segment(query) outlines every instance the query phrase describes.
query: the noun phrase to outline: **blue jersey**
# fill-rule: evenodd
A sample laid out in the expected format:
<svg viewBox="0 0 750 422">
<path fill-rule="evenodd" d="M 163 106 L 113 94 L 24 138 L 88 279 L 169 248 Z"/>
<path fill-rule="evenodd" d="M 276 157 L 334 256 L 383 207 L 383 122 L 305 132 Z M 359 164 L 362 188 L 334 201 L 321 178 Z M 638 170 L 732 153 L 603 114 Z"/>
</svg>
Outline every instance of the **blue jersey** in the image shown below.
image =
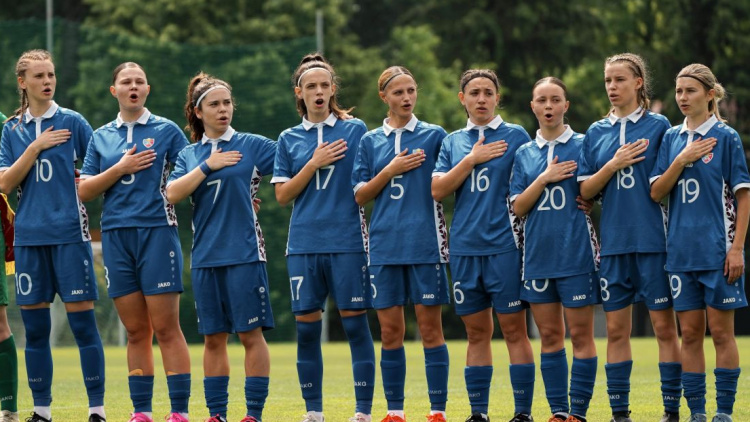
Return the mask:
<svg viewBox="0 0 750 422">
<path fill-rule="evenodd" d="M 516 150 L 522 145 L 532 140 L 521 126 L 505 122 L 497 115 L 494 120 L 487 126 L 478 127 L 469 122 L 467 128 L 456 131 L 447 136 L 443 143 L 433 176 L 442 176 L 459 163 L 471 150 L 480 137 L 486 137 L 485 144 L 503 140 L 509 145 L 504 155 L 476 166 L 464 182 L 456 191 L 454 214 L 450 230 L 450 246 L 452 254 L 458 256 L 484 256 L 502 253 L 517 249 L 517 244 L 522 238 L 522 221 L 513 214 L 509 204 L 509 194 L 511 173 Z"/>
<path fill-rule="evenodd" d="M 236 132 L 231 127 L 217 140 L 204 139 L 186 147 L 179 153 L 174 170 L 169 178 L 170 182 L 190 172 L 207 159 L 214 150 L 220 148 L 224 151 L 239 151 L 243 157 L 235 166 L 228 166 L 211 173 L 205 178 L 191 195 L 193 206 L 193 242 L 191 268 L 216 267 L 266 261 L 265 242 L 253 206 L 253 201 L 263 175 L 271 173 L 276 152 L 276 142 L 258 135 Z"/>
<path fill-rule="evenodd" d="M 633 165 L 620 170 L 610 179 L 601 192 L 601 218 L 600 222 L 601 242 L 601 252 L 602 256 L 632 253 L 661 253 L 665 252 L 666 224 L 666 214 L 660 205 L 651 200 L 649 177 L 654 166 L 663 135 L 670 126 L 668 121 L 664 116 L 639 109 L 628 116 L 620 119 L 613 115 L 592 124 L 586 133 L 578 163 L 578 182 L 583 181 L 595 174 L 610 160 L 622 145 L 642 140 L 648 142 L 644 160 Z"/>
<path fill-rule="evenodd" d="M 679 153 L 691 142 L 700 138 L 717 138 L 717 144 L 710 153 L 684 168 L 669 196 L 667 251 L 667 270 L 674 272 L 713 270 L 723 269 L 727 253 L 734 239 L 736 224 L 736 200 L 734 194 L 738 189 L 750 188 L 750 180 L 742 141 L 735 130 L 712 117 L 694 131 L 688 130 L 685 124 L 676 126 L 667 131 L 659 151 L 658 160 L 652 176 L 653 181 L 666 171 Z"/>
<path fill-rule="evenodd" d="M 340 139 L 346 140 L 348 149 L 344 158 L 317 170 L 314 177 L 299 195 L 295 198 L 290 222 L 287 254 L 347 253 L 366 251 L 368 241 L 363 207 L 359 207 L 354 198 L 351 183 L 351 175 L 361 138 L 367 130 L 365 125 L 360 119 L 340 120 L 332 112 L 324 122 L 315 125 L 303 118 L 303 123 L 282 132 L 279 138 L 272 183 L 282 183 L 291 180 L 309 161 L 318 145 L 324 142 L 334 142 Z"/>
<path fill-rule="evenodd" d="M 391 179 L 390 183 L 375 198 L 370 224 L 370 264 L 375 265 L 412 264 L 428 264 L 448 261 L 448 246 L 446 226 L 441 203 L 433 200 L 431 193 L 431 177 L 446 132 L 441 127 L 418 121 L 415 116 L 403 129 L 394 129 L 387 125 L 368 132 L 362 139 L 352 175 L 352 181 L 355 191 L 368 182 L 384 169 L 400 151 L 407 150 L 409 155 L 420 148 L 427 157 L 421 166 Z"/>
<path fill-rule="evenodd" d="M 81 179 L 102 173 L 119 162 L 123 155 L 135 145 L 137 153 L 150 149 L 156 151 L 156 158 L 152 166 L 133 174 L 124 176 L 104 193 L 103 210 L 101 220 L 102 231 L 118 228 L 140 227 L 176 226 L 177 222 L 173 204 L 169 204 L 165 197 L 166 184 L 171 164 L 175 163 L 178 154 L 188 143 L 182 130 L 170 120 L 153 115 L 147 109 L 137 121 L 129 124 L 122 121 L 120 117 L 96 130 L 89 145 L 81 174 Z"/>
<path fill-rule="evenodd" d="M 40 118 L 34 118 L 28 111 L 21 117 L 14 117 L 4 126 L 0 143 L 0 171 L 5 171 L 15 163 L 33 141 L 45 130 L 52 126 L 53 130 L 68 129 L 71 133 L 70 138 L 64 143 L 41 152 L 26 176 L 18 187 L 18 206 L 15 224 L 15 246 L 32 246 L 66 244 L 90 240 L 86 210 L 78 196 L 75 181 L 75 165 L 77 160 L 84 158 L 92 129 L 86 120 L 79 113 L 59 106 L 53 102 L 51 107 Z"/>
<path fill-rule="evenodd" d="M 523 280 L 558 278 L 590 273 L 597 270 L 596 265 L 598 257 L 598 246 L 595 233 L 589 217 L 579 209 L 576 199 L 580 192 L 578 183 L 574 176 L 555 183 L 548 184 L 525 220 Z M 524 192 L 547 168 L 548 164 L 558 155 L 558 162 L 578 160 L 584 136 L 573 132 L 569 127 L 562 135 L 553 141 L 546 141 L 538 132 L 536 140 L 520 147 L 516 153 L 510 192 L 512 199 Z"/>
</svg>

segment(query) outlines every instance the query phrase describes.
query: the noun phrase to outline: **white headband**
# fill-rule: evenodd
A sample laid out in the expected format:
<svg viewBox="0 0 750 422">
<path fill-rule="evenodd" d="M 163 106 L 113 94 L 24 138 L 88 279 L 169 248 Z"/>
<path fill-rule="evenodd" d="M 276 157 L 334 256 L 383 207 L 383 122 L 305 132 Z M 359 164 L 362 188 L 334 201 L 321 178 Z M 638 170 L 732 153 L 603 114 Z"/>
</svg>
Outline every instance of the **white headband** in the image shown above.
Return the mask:
<svg viewBox="0 0 750 422">
<path fill-rule="evenodd" d="M 327 72 L 328 72 L 332 79 L 333 77 L 330 71 L 327 69 L 323 67 L 312 67 L 308 69 L 301 73 L 297 81 L 297 86 L 299 87 L 303 76 L 308 73 L 315 70 L 323 70 Z"/>
<path fill-rule="evenodd" d="M 225 86 L 221 84 L 217 84 L 206 90 L 198 99 L 195 104 L 196 109 L 197 108 L 206 95 L 211 92 L 217 89 L 225 89 L 228 91 L 230 90 Z"/>
</svg>

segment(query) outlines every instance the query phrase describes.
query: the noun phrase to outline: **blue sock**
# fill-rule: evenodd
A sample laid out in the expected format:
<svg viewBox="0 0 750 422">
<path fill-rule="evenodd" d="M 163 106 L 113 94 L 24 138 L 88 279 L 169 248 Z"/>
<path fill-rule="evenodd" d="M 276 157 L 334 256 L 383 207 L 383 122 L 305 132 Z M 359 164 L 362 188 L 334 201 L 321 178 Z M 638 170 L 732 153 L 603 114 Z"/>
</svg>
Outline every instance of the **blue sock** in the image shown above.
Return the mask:
<svg viewBox="0 0 750 422">
<path fill-rule="evenodd" d="M 664 407 L 665 411 L 675 413 L 679 412 L 680 403 L 682 392 L 682 367 L 680 362 L 659 362 L 659 368 L 661 379 L 661 388 Z"/>
<path fill-rule="evenodd" d="M 682 379 L 685 398 L 692 415 L 697 413 L 706 414 L 706 373 L 700 373 L 682 372 Z"/>
<path fill-rule="evenodd" d="M 266 399 L 268 395 L 269 385 L 269 377 L 245 377 L 245 395 L 247 411 L 246 416 L 252 416 L 260 422 Z"/>
<path fill-rule="evenodd" d="M 535 363 L 527 364 L 510 364 L 510 378 L 513 391 L 515 406 L 515 413 L 521 413 L 530 415 L 532 406 L 535 377 Z"/>
<path fill-rule="evenodd" d="M 541 354 L 541 372 L 545 388 L 546 396 L 552 414 L 562 413 L 566 414 L 569 412 L 568 399 L 568 365 L 565 348 L 555 352 Z"/>
<path fill-rule="evenodd" d="M 53 367 L 50 343 L 51 320 L 49 307 L 39 309 L 20 309 L 26 333 L 25 359 L 29 386 L 32 392 L 34 406 L 50 406 L 52 400 L 51 391 Z"/>
<path fill-rule="evenodd" d="M 493 366 L 466 366 L 464 372 L 465 382 L 470 403 L 472 413 L 477 413 L 488 414 L 489 395 L 493 370 Z"/>
<path fill-rule="evenodd" d="M 630 376 L 631 376 L 633 360 L 616 363 L 608 363 L 604 366 L 607 377 L 607 392 L 609 396 L 610 404 L 613 413 L 618 412 L 627 412 L 629 408 Z"/>
<path fill-rule="evenodd" d="M 404 410 L 404 393 L 406 370 L 406 364 L 405 351 L 402 346 L 401 348 L 390 350 L 382 349 L 381 354 L 381 360 L 380 364 L 381 368 L 382 381 L 388 410 Z"/>
<path fill-rule="evenodd" d="M 740 375 L 741 369 L 739 368 L 734 369 L 716 368 L 714 372 L 716 380 L 716 390 L 717 412 L 729 415 L 733 414 L 733 407 L 737 390 L 738 379 Z"/>
<path fill-rule="evenodd" d="M 152 403 L 154 380 L 154 376 L 128 376 L 128 380 L 131 400 L 134 408 L 134 413 L 152 412 Z"/>
<path fill-rule="evenodd" d="M 373 342 L 368 323 L 367 314 L 361 314 L 355 316 L 342 318 L 342 323 L 349 342 L 352 359 L 352 366 L 354 382 L 354 389 L 356 401 L 356 412 L 360 412 L 364 414 L 371 414 L 374 391 L 375 375 L 375 355 Z"/>
<path fill-rule="evenodd" d="M 216 376 L 212 377 L 204 377 L 204 392 L 206 401 L 206 405 L 209 411 L 209 415 L 212 417 L 218 414 L 225 418 L 227 414 L 229 376 Z"/>
<path fill-rule="evenodd" d="M 104 402 L 105 384 L 105 365 L 103 348 L 100 336 L 97 328 L 94 309 L 84 311 L 67 313 L 69 323 L 79 349 L 81 365 L 88 397 L 89 401 L 89 407 L 103 406 Z"/>
<path fill-rule="evenodd" d="M 570 413 L 576 416 L 585 417 L 592 397 L 596 380 L 598 361 L 597 356 L 586 359 L 579 359 L 574 357 L 571 372 L 570 395 L 571 408 Z"/>
<path fill-rule="evenodd" d="M 298 342 L 297 353 L 297 370 L 303 398 L 306 404 L 306 411 L 311 411 L 322 412 L 322 397 L 323 363 L 321 344 L 322 321 L 310 322 L 300 322 L 296 322 Z"/>
<path fill-rule="evenodd" d="M 167 382 L 171 407 L 171 413 L 188 413 L 189 401 L 191 390 L 191 373 L 185 373 L 182 374 L 167 375 Z"/>
<path fill-rule="evenodd" d="M 427 379 L 428 393 L 432 411 L 445 411 L 448 393 L 449 358 L 449 354 L 446 343 L 432 348 L 424 348 L 426 379 Z"/>
</svg>

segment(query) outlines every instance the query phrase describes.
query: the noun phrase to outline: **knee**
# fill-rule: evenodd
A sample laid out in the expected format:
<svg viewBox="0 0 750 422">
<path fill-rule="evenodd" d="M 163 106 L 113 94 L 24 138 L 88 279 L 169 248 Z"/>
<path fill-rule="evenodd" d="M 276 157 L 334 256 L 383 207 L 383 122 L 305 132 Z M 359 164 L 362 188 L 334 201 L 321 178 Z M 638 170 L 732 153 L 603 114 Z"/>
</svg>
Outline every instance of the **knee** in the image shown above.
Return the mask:
<svg viewBox="0 0 750 422">
<path fill-rule="evenodd" d="M 436 325 L 433 321 L 429 323 L 420 323 L 419 328 L 421 337 L 424 344 L 429 344 L 442 343 L 443 339 L 443 335 L 442 328 L 439 322 Z"/>
<path fill-rule="evenodd" d="M 564 338 L 564 332 L 558 327 L 549 325 L 551 326 L 538 326 L 539 332 L 540 337 L 542 345 L 554 345 L 563 342 Z"/>
<path fill-rule="evenodd" d="M 630 327 L 626 325 L 621 324 L 617 322 L 607 322 L 607 333 L 608 343 L 612 344 L 628 342 L 630 337 Z"/>
<path fill-rule="evenodd" d="M 128 342 L 132 344 L 138 344 L 146 342 L 150 344 L 153 338 L 153 331 L 149 324 L 142 324 L 137 324 L 126 327 L 126 331 Z"/>
<path fill-rule="evenodd" d="M 204 347 L 207 351 L 212 352 L 219 351 L 226 348 L 227 340 L 225 336 L 214 336 L 210 335 L 205 337 L 204 342 Z"/>
<path fill-rule="evenodd" d="M 525 320 L 519 318 L 518 321 L 514 321 L 512 322 L 508 321 L 500 325 L 504 339 L 506 343 L 511 344 L 516 344 L 521 342 L 528 341 L 528 336 L 526 331 L 526 327 Z"/>
<path fill-rule="evenodd" d="M 570 326 L 570 336 L 574 351 L 575 350 L 582 350 L 593 345 L 594 343 L 593 332 L 586 327 L 576 326 Z"/>
<path fill-rule="evenodd" d="M 713 342 L 717 349 L 721 349 L 724 345 L 731 344 L 734 340 L 734 335 L 733 331 L 729 330 L 724 327 L 711 327 L 710 332 L 711 337 Z"/>
<path fill-rule="evenodd" d="M 702 344 L 705 334 L 704 330 L 698 327 L 682 326 L 681 329 L 682 339 L 682 343 L 683 347 L 698 346 Z"/>
<path fill-rule="evenodd" d="M 676 340 L 677 336 L 677 330 L 675 321 L 669 319 L 664 320 L 654 321 L 653 325 L 654 331 L 658 341 L 663 342 Z"/>
<path fill-rule="evenodd" d="M 402 343 L 405 335 L 405 328 L 399 324 L 391 323 L 381 324 L 381 341 L 386 345 L 390 346 L 394 345 L 398 345 Z"/>
<path fill-rule="evenodd" d="M 494 328 L 492 325 L 487 326 L 479 325 L 475 325 L 471 326 L 466 326 L 466 330 L 468 343 L 475 345 L 478 344 L 489 343 L 491 340 Z"/>
<path fill-rule="evenodd" d="M 178 324 L 177 326 L 162 326 L 154 327 L 153 333 L 156 337 L 158 342 L 161 344 L 171 343 L 177 339 L 182 337 L 181 329 Z"/>
</svg>

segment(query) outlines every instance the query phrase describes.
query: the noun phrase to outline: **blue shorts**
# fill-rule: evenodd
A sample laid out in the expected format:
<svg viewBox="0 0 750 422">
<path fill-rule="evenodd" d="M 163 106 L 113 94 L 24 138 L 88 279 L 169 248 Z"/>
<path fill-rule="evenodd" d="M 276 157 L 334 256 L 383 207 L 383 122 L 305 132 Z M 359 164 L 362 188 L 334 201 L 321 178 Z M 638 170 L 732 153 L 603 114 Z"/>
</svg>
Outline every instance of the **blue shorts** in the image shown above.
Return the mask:
<svg viewBox="0 0 750 422">
<path fill-rule="evenodd" d="M 689 272 L 669 272 L 669 279 L 675 311 L 685 311 L 705 309 L 706 305 L 721 310 L 729 310 L 742 308 L 747 306 L 747 300 L 744 287 L 745 278 L 744 274 L 732 284 L 727 284 L 727 278 L 722 270 L 693 271 Z"/>
<path fill-rule="evenodd" d="M 450 303 L 450 294 L 445 264 L 436 263 L 437 264 L 387 265 L 371 265 L 369 269 L 373 300 L 373 308 L 378 309 L 385 309 L 394 306 L 403 306 L 409 303 L 425 305 L 429 306 L 446 304 Z"/>
<path fill-rule="evenodd" d="M 191 272 L 198 319 L 198 329 L 200 334 L 207 335 L 219 333 L 248 332 L 260 327 L 264 330 L 274 328 L 274 321 L 271 306 L 266 267 L 264 261 L 245 264 L 205 268 L 193 268 Z"/>
<path fill-rule="evenodd" d="M 287 256 L 287 263 L 292 299 L 292 311 L 297 315 L 303 315 L 323 309 L 329 293 L 340 310 L 360 310 L 372 308 L 372 296 L 366 257 L 365 253 L 334 253 L 332 254 L 311 254 L 291 255 Z"/>
<path fill-rule="evenodd" d="M 182 278 L 183 260 L 177 227 L 171 226 L 144 228 L 124 228 L 102 231 L 102 244 L 105 276 L 109 297 L 116 298 L 140 291 L 146 296 L 172 292 L 183 292 Z"/>
<path fill-rule="evenodd" d="M 450 266 L 452 274 L 454 302 L 457 314 L 461 316 L 473 314 L 484 310 L 493 306 L 496 313 L 508 314 L 518 312 L 528 307 L 527 303 L 522 302 L 520 297 L 522 285 L 521 274 L 521 253 L 517 250 L 504 253 L 486 256 L 452 256 Z"/>
<path fill-rule="evenodd" d="M 672 307 L 672 298 L 665 268 L 666 253 L 631 253 L 608 256 L 602 256 L 599 274 L 603 308 L 605 312 L 620 310 L 636 302 L 643 301 L 649 310 L 664 310 Z"/>
<path fill-rule="evenodd" d="M 521 299 L 530 303 L 561 303 L 566 308 L 575 308 L 599 304 L 601 300 L 598 275 L 595 271 L 587 274 L 583 274 L 566 277 L 555 278 L 540 280 L 524 280 L 524 287 L 521 291 Z"/>
<path fill-rule="evenodd" d="M 18 305 L 33 305 L 41 303 L 50 303 L 54 301 L 55 293 L 59 295 L 64 303 L 98 300 L 98 288 L 93 266 L 93 256 L 90 241 L 76 243 L 39 246 L 15 246 L 16 272 L 16 301 Z"/>
</svg>

